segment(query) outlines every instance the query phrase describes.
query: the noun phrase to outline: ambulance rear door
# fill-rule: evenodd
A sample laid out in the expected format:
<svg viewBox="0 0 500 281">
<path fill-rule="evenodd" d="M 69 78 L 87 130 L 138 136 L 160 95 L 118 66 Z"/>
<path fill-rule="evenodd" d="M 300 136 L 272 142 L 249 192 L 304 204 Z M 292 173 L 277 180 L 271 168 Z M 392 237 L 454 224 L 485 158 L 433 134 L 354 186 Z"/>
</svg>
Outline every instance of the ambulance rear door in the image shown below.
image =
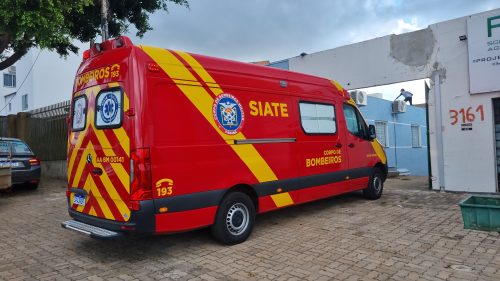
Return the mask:
<svg viewBox="0 0 500 281">
<path fill-rule="evenodd" d="M 68 182 L 70 189 L 70 204 L 71 208 L 81 213 L 105 219 L 124 222 L 130 219 L 130 210 L 127 204 L 130 199 L 130 141 L 128 133 L 130 125 L 124 117 L 124 113 L 129 107 L 127 94 L 122 83 L 116 82 L 93 86 L 75 93 L 72 106 L 71 131 L 69 138 L 68 165 Z"/>
</svg>

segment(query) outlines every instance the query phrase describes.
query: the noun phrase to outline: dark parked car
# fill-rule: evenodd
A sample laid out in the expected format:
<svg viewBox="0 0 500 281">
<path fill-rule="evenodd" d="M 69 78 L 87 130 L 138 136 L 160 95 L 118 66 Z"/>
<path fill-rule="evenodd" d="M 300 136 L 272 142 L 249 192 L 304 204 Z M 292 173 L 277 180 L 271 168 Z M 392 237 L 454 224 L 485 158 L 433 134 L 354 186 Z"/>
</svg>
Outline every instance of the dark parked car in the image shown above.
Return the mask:
<svg viewBox="0 0 500 281">
<path fill-rule="evenodd" d="M 12 185 L 23 184 L 35 189 L 38 187 L 41 175 L 41 166 L 40 161 L 25 142 L 19 139 L 11 138 L 0 138 L 0 167 L 11 167 L 12 179 Z"/>
</svg>

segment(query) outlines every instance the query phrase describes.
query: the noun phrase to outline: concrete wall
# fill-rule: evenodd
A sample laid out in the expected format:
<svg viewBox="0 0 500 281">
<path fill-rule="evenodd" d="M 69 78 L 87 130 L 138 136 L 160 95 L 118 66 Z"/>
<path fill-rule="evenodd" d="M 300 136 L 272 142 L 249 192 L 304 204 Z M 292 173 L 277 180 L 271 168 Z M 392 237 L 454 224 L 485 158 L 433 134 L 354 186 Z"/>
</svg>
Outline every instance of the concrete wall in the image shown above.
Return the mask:
<svg viewBox="0 0 500 281">
<path fill-rule="evenodd" d="M 67 178 L 67 167 L 66 160 L 60 160 L 56 161 L 41 161 L 42 173 L 42 177 L 56 178 L 59 179 L 66 180 Z"/>
<path fill-rule="evenodd" d="M 492 98 L 500 97 L 500 92 L 469 95 L 468 56 L 467 41 L 459 41 L 459 36 L 467 34 L 467 17 L 457 19 L 431 25 L 426 29 L 400 35 L 392 35 L 299 57 L 290 58 L 288 69 L 334 79 L 348 89 L 355 89 L 419 79 L 431 78 L 431 88 L 429 102 L 430 141 L 432 170 L 432 188 L 456 191 L 487 192 L 497 192 L 496 159 L 494 141 Z M 474 111 L 482 106 L 484 118 L 477 118 L 472 123 L 473 131 L 462 131 L 460 122 L 452 126 L 451 111 L 466 110 L 470 107 Z M 500 8 L 482 14 L 500 15 Z"/>
<path fill-rule="evenodd" d="M 411 175 L 428 176 L 427 139 L 425 109 L 412 106 L 408 106 L 405 113 L 392 114 L 392 102 L 374 97 L 368 97 L 368 101 L 367 106 L 361 106 L 360 110 L 369 124 L 375 124 L 375 121 L 386 121 L 388 125 L 388 141 L 387 145 L 384 149 L 388 158 L 388 166 L 400 169 L 408 169 Z M 420 135 L 421 147 L 412 147 L 412 138 L 411 125 L 420 125 Z"/>
</svg>

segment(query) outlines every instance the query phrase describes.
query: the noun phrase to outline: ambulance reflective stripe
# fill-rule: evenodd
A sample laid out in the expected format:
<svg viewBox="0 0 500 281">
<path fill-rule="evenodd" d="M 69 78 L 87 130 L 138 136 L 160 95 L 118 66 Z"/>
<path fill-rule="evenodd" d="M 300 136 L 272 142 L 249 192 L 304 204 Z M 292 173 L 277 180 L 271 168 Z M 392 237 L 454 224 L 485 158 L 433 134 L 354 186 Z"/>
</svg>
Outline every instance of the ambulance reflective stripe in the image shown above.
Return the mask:
<svg viewBox="0 0 500 281">
<path fill-rule="evenodd" d="M 96 97 L 100 90 L 119 86 L 119 83 L 110 83 L 106 87 L 94 86 L 84 90 L 83 94 L 87 96 L 87 117 L 85 130 L 78 132 L 72 132 L 69 139 L 68 180 L 72 188 L 84 188 L 87 192 L 87 201 L 85 207 L 73 204 L 72 208 L 79 212 L 116 221 L 128 221 L 130 217 L 130 211 L 126 203 L 129 199 L 130 193 L 129 161 L 117 163 L 100 163 L 96 160 L 111 156 L 130 157 L 130 141 L 128 135 L 123 127 L 113 129 L 97 130 L 94 125 L 95 105 Z M 129 107 L 128 95 L 123 93 L 123 110 L 127 111 Z M 93 177 L 92 172 L 96 167 L 106 171 L 98 176 Z M 92 163 L 87 163 L 87 157 L 90 153 Z M 73 193 L 69 199 L 73 202 Z M 96 152 L 95 147 L 101 147 Z"/>
<path fill-rule="evenodd" d="M 176 52 L 180 58 L 190 65 L 196 73 L 203 81 L 199 81 L 174 54 L 167 50 L 153 47 L 141 46 L 144 51 L 158 64 L 169 77 L 175 81 L 179 79 L 178 87 L 182 92 L 200 112 L 213 128 L 227 144 L 232 144 L 235 139 L 243 140 L 247 138 L 240 132 L 233 135 L 228 135 L 221 131 L 215 122 L 212 111 L 212 106 L 214 102 L 214 98 L 204 87 L 200 87 L 203 83 L 208 86 L 211 92 L 216 96 L 223 93 L 222 89 L 201 65 L 198 61 L 188 54 L 183 52 Z M 278 179 L 270 167 L 252 144 L 246 145 L 229 145 L 249 169 L 259 182 L 274 181 Z M 288 200 L 273 200 L 277 207 L 293 204 L 293 200 Z M 188 85 L 180 81 L 198 81 L 200 86 Z"/>
<path fill-rule="evenodd" d="M 381 144 L 377 141 L 379 140 L 375 140 L 371 142 L 371 144 L 373 148 L 375 153 L 383 164 L 387 164 L 387 160 L 386 155 Z M 339 83 L 334 80 L 330 80 L 330 81 L 338 90 L 343 92 L 345 90 L 344 89 Z M 356 103 L 355 102 L 351 97 L 348 101 L 348 104 L 352 105 L 356 107 L 357 107 Z"/>
<path fill-rule="evenodd" d="M 386 155 L 381 144 L 380 144 L 378 140 L 375 139 L 375 140 L 371 142 L 371 144 L 376 154 L 383 164 L 387 164 L 387 160 Z"/>
</svg>

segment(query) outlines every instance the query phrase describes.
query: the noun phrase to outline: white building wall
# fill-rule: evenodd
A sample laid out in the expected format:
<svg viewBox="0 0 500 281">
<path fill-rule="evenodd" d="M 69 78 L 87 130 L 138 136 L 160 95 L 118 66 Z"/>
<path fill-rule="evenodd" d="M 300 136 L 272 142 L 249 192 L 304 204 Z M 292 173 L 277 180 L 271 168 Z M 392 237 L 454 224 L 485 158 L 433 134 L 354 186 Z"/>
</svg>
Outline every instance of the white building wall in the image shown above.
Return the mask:
<svg viewBox="0 0 500 281">
<path fill-rule="evenodd" d="M 20 60 L 14 65 L 16 68 L 16 88 L 8 87 L 4 87 L 4 73 L 8 73 L 8 68 L 0 72 L 0 115 L 4 115 L 15 114 L 22 111 L 22 96 L 26 94 L 28 95 L 28 100 L 32 98 L 33 92 L 33 77 L 32 73 L 28 75 L 29 69 L 32 65 L 33 61 L 33 51 L 30 51 Z M 10 96 L 8 100 L 4 98 L 14 92 L 17 92 L 11 100 Z M 11 110 L 9 110 L 8 102 L 10 101 L 11 105 Z"/>
<path fill-rule="evenodd" d="M 18 114 L 18 112 L 27 111 L 54 104 L 70 99 L 72 91 L 75 74 L 82 60 L 81 54 L 88 46 L 84 44 L 77 44 L 80 48 L 79 54 L 71 54 L 66 58 L 60 57 L 57 53 L 46 50 L 32 49 L 15 64 L 16 68 L 16 88 L 3 87 L 3 73 L 9 70 L 0 71 L 0 107 L 0 115 Z M 11 111 L 6 104 L 5 96 L 17 91 L 17 93 L 11 101 Z M 22 96 L 28 94 L 28 109 L 22 110 Z M 25 80 L 23 85 L 20 84 Z M 31 72 L 28 71 L 32 68 Z"/>
<path fill-rule="evenodd" d="M 429 112 L 432 178 L 433 189 L 443 189 L 453 191 L 496 192 L 496 163 L 494 141 L 494 125 L 492 107 L 492 97 L 500 97 L 500 92 L 470 95 L 469 90 L 468 59 L 467 41 L 460 41 L 459 36 L 467 34 L 467 17 L 430 25 L 427 29 L 399 35 L 391 35 L 363 42 L 290 59 L 289 64 L 290 70 L 302 72 L 334 79 L 349 90 L 425 78 L 431 78 L 431 88 L 429 106 Z M 461 131 L 461 122 L 451 125 L 450 110 L 467 110 L 470 106 L 474 112 L 481 105 L 484 111 L 484 121 L 477 116 L 472 125 L 472 131 Z M 500 8 L 486 13 L 500 16 Z"/>
<path fill-rule="evenodd" d="M 44 50 L 40 55 L 34 69 L 34 82 L 36 86 L 35 93 L 33 97 L 33 109 L 47 106 L 71 99 L 73 84 L 76 72 L 82 60 L 80 55 L 71 54 L 66 58 L 61 58 L 57 53 Z M 84 47 L 80 49 L 80 54 L 85 50 Z"/>
</svg>

